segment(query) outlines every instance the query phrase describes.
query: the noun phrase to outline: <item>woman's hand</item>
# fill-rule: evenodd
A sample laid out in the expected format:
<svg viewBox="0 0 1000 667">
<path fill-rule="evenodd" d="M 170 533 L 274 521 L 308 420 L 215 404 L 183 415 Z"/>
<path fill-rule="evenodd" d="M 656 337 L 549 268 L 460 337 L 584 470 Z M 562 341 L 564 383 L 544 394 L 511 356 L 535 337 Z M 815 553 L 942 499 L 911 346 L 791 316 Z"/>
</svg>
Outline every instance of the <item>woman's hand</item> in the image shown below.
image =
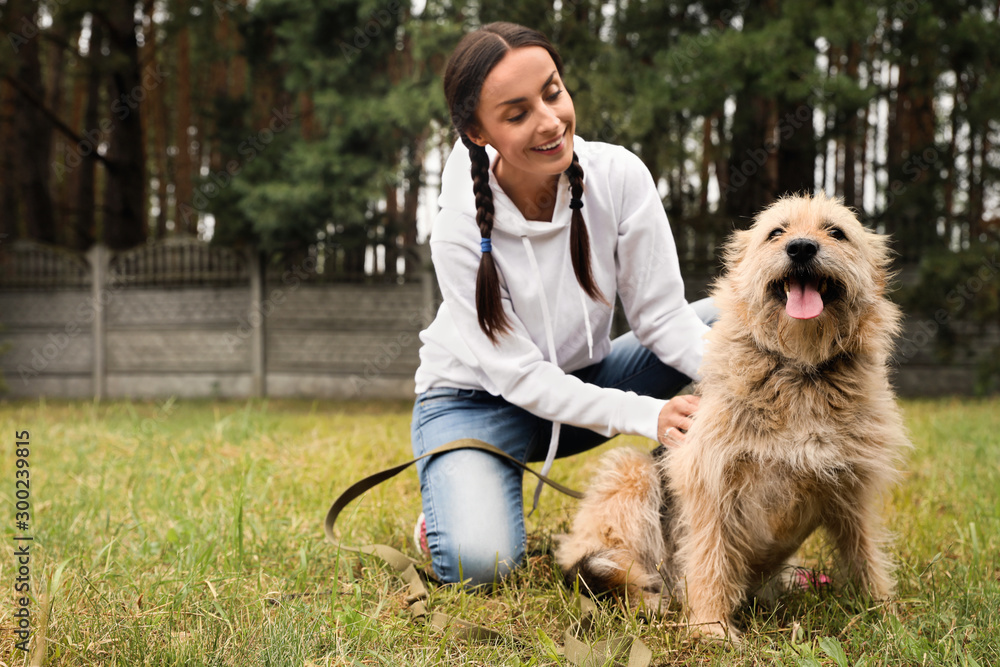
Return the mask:
<svg viewBox="0 0 1000 667">
<path fill-rule="evenodd" d="M 693 395 L 681 395 L 669 400 L 659 414 L 657 431 L 659 442 L 667 446 L 678 446 L 684 442 L 686 433 L 693 423 L 692 416 L 699 406 L 700 397 Z"/>
</svg>

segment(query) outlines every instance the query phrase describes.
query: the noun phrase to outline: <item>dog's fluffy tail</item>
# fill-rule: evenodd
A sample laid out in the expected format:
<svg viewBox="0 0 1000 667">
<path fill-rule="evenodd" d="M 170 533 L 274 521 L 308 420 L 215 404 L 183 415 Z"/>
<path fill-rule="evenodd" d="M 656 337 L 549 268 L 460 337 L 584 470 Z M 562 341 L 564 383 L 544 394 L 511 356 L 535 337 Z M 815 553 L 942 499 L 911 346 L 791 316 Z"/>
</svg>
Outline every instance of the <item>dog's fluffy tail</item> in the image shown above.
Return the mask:
<svg viewBox="0 0 1000 667">
<path fill-rule="evenodd" d="M 635 596 L 641 593 L 659 593 L 664 582 L 657 571 L 648 572 L 642 563 L 634 560 L 636 554 L 619 549 L 604 549 L 589 553 L 568 568 L 565 574 L 567 585 L 573 586 L 578 579 L 581 585 L 581 590 L 595 597 L 608 593 L 625 593 Z"/>
<path fill-rule="evenodd" d="M 581 503 L 570 534 L 560 538 L 555 555 L 571 587 L 578 579 L 587 592 L 596 595 L 608 592 L 626 593 L 634 602 L 662 589 L 663 579 L 658 568 L 666 556 L 661 524 L 662 486 L 655 463 L 648 453 L 629 448 L 617 448 L 602 457 L 601 466 Z"/>
</svg>

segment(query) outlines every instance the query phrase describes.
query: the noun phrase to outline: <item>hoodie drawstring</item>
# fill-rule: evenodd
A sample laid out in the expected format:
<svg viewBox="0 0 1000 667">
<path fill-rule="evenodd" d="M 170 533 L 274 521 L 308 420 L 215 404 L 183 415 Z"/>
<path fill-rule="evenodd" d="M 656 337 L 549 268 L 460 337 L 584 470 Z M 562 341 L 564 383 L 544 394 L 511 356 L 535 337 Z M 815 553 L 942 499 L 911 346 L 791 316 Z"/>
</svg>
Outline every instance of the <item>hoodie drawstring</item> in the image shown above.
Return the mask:
<svg viewBox="0 0 1000 667">
<path fill-rule="evenodd" d="M 550 363 L 558 364 L 550 311 L 548 306 L 543 279 L 530 240 L 527 236 L 521 236 L 531 266 L 540 287 L 540 300 Z M 552 422 L 552 434 L 541 474 L 547 475 L 552 466 L 557 453 L 561 423 Z M 544 484 L 540 483 L 536 488 L 534 495 L 532 508 L 529 516 L 537 507 Z"/>
<path fill-rule="evenodd" d="M 593 335 L 587 306 L 586 297 L 582 288 L 577 291 L 580 297 L 581 305 L 587 338 L 589 359 L 593 361 Z"/>
</svg>

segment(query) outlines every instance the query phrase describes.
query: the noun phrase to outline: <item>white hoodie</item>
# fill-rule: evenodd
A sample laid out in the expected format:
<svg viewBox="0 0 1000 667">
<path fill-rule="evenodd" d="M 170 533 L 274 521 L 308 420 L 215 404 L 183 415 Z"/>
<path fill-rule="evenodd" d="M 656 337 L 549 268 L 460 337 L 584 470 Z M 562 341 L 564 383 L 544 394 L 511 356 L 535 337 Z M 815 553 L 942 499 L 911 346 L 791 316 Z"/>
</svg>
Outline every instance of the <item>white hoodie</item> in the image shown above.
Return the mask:
<svg viewBox="0 0 1000 667">
<path fill-rule="evenodd" d="M 606 436 L 633 434 L 656 440 L 658 416 L 666 401 L 585 383 L 569 373 L 600 361 L 609 354 L 613 308 L 590 299 L 581 289 L 573 270 L 569 246 L 571 218 L 568 177 L 561 175 L 552 222 L 527 221 L 489 172 L 495 210 L 491 249 L 499 272 L 502 306 L 513 329 L 494 345 L 479 328 L 474 291 L 481 253 L 468 150 L 459 141 L 446 161 L 439 204 L 441 209 L 433 224 L 430 245 L 443 302 L 432 324 L 421 334 L 420 365 L 415 375 L 417 394 L 438 386 L 485 390 L 544 419 L 590 429 Z M 638 157 L 622 147 L 574 138 L 574 147 L 584 173 L 583 213 L 590 237 L 592 271 L 597 285 L 611 304 L 617 291 L 630 325 L 642 345 L 654 352 L 661 361 L 696 379 L 703 352 L 702 336 L 708 329 L 686 301 L 673 239 L 662 203 L 648 170 Z M 488 146 L 491 165 L 497 153 Z"/>
</svg>

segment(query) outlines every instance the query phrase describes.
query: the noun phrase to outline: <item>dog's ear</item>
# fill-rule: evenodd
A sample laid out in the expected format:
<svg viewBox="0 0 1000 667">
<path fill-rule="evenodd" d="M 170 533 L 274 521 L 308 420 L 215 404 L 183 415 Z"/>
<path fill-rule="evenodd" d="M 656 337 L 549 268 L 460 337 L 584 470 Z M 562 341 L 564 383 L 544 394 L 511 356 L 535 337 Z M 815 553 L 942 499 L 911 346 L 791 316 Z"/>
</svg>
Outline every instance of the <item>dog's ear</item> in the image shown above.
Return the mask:
<svg viewBox="0 0 1000 667">
<path fill-rule="evenodd" d="M 741 263 L 747 252 L 749 247 L 752 235 L 751 230 L 734 230 L 722 248 L 722 258 L 728 271 L 734 270 L 739 263 Z"/>
<path fill-rule="evenodd" d="M 871 254 L 871 264 L 873 268 L 873 278 L 878 290 L 878 294 L 883 295 L 887 292 L 889 284 L 895 274 L 892 267 L 895 253 L 890 244 L 890 236 L 865 228 L 864 233 L 868 239 L 867 249 Z"/>
<path fill-rule="evenodd" d="M 873 253 L 873 263 L 880 269 L 884 270 L 890 268 L 893 261 L 894 252 L 890 244 L 890 236 L 865 228 L 865 232 L 869 239 L 869 247 Z"/>
</svg>

